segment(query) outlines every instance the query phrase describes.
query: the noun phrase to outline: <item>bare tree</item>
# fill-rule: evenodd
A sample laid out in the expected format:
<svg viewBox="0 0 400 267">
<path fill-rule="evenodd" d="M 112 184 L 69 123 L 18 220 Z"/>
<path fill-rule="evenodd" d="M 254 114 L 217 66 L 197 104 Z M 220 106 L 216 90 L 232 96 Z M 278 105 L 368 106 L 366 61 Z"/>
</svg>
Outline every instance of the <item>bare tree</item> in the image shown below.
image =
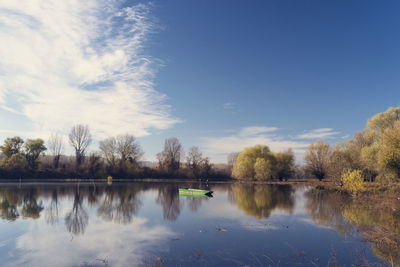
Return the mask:
<svg viewBox="0 0 400 267">
<path fill-rule="evenodd" d="M 328 162 L 331 152 L 330 145 L 327 143 L 323 143 L 320 139 L 315 143 L 310 145 L 304 156 L 305 168 L 306 172 L 316 177 L 317 179 L 321 180 L 326 177 L 327 171 L 327 166 Z"/>
<path fill-rule="evenodd" d="M 54 225 L 58 223 L 59 215 L 59 207 L 58 194 L 56 189 L 53 189 L 51 200 L 51 201 L 47 208 L 46 207 L 45 216 L 46 222 L 49 224 Z"/>
<path fill-rule="evenodd" d="M 53 165 L 55 169 L 57 169 L 59 165 L 59 162 L 63 148 L 63 140 L 62 136 L 57 133 L 52 133 L 48 141 L 48 148 L 50 152 L 53 157 Z"/>
<path fill-rule="evenodd" d="M 164 150 L 156 155 L 159 162 L 159 166 L 160 168 L 165 170 L 169 173 L 172 174 L 176 172 L 179 168 L 180 166 L 180 160 L 183 153 L 183 150 L 181 145 L 178 139 L 174 137 L 174 138 L 165 139 Z"/>
<path fill-rule="evenodd" d="M 116 163 L 118 156 L 117 142 L 115 137 L 111 137 L 99 142 L 100 143 L 100 147 L 99 147 L 111 169 L 114 169 L 116 165 Z"/>
<path fill-rule="evenodd" d="M 69 232 L 75 235 L 84 234 L 86 228 L 88 224 L 88 214 L 86 210 L 84 209 L 82 205 L 83 199 L 82 195 L 79 192 L 79 188 L 77 188 L 75 194 L 72 210 L 66 214 L 65 221 L 66 226 L 68 231 Z"/>
<path fill-rule="evenodd" d="M 194 169 L 198 167 L 200 165 L 203 158 L 202 159 L 202 154 L 199 149 L 199 148 L 195 146 L 190 148 L 188 154 L 187 159 L 187 163 L 188 167 Z"/>
<path fill-rule="evenodd" d="M 232 152 L 228 154 L 227 161 L 228 167 L 230 172 L 231 171 L 232 171 L 234 165 L 236 161 L 237 157 L 239 153 L 237 152 Z"/>
<path fill-rule="evenodd" d="M 135 163 L 142 157 L 143 153 L 141 148 L 140 145 L 135 142 L 136 140 L 134 136 L 132 135 L 127 134 L 125 135 L 121 135 L 117 136 L 116 140 L 117 146 L 117 150 L 122 164 L 126 162 L 128 159 L 131 163 Z"/>
<path fill-rule="evenodd" d="M 163 209 L 163 218 L 169 221 L 174 221 L 178 218 L 180 213 L 183 206 L 182 202 L 180 202 L 180 200 L 179 196 L 174 187 L 170 185 L 165 185 L 167 186 L 160 187 L 158 190 L 158 195 L 156 201 L 158 204 L 162 205 Z"/>
<path fill-rule="evenodd" d="M 83 161 L 85 155 L 85 151 L 90 144 L 91 142 L 91 136 L 88 125 L 84 125 L 80 124 L 72 127 L 71 131 L 69 135 L 69 140 L 70 144 L 74 147 L 75 151 L 77 167 L 79 167 Z"/>
<path fill-rule="evenodd" d="M 199 148 L 195 146 L 190 149 L 188 153 L 187 160 L 187 166 L 192 170 L 194 177 L 198 177 L 203 174 L 206 176 L 211 168 L 208 158 L 203 158 L 202 154 L 199 149 Z"/>
</svg>

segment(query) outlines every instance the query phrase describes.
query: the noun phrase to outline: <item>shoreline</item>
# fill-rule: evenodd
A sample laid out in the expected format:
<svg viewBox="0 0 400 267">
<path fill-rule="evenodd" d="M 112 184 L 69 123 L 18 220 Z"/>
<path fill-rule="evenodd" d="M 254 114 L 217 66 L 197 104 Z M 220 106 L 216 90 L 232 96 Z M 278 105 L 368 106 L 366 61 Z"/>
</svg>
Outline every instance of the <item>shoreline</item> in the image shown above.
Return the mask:
<svg viewBox="0 0 400 267">
<path fill-rule="evenodd" d="M 261 185 L 266 184 L 275 185 L 295 185 L 314 186 L 324 190 L 332 190 L 344 193 L 350 193 L 333 181 L 329 180 L 307 179 L 295 179 L 284 181 L 267 181 L 253 180 L 223 179 L 220 180 L 216 179 L 207 180 L 199 179 L 189 179 L 171 178 L 173 179 L 149 178 L 130 179 L 122 178 L 124 179 L 113 178 L 111 184 L 118 184 L 140 182 L 174 183 L 193 183 L 216 184 L 232 184 L 236 183 L 243 184 L 248 184 Z M 98 179 L 72 178 L 65 179 L 61 178 L 47 179 L 0 179 L 0 185 L 15 184 L 77 184 L 75 183 L 84 184 L 107 184 L 108 182 L 106 178 Z M 382 195 L 386 196 L 393 195 L 397 195 L 400 200 L 400 182 L 388 185 L 382 185 L 375 182 L 365 183 L 365 189 L 352 197 L 356 198 L 374 195 Z"/>
</svg>

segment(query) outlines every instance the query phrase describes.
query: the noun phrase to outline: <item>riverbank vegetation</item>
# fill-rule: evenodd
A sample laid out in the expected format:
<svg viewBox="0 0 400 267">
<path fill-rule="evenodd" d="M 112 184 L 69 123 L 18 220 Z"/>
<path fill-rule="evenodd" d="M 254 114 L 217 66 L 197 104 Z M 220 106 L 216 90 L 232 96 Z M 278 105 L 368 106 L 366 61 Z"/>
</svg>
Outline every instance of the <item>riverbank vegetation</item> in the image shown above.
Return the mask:
<svg viewBox="0 0 400 267">
<path fill-rule="evenodd" d="M 183 146 L 177 138 L 169 138 L 165 140 L 164 148 L 157 155 L 157 162 L 143 162 L 143 150 L 133 135 L 128 134 L 110 137 L 100 141 L 97 152 L 88 153 L 89 148 L 93 143 L 89 127 L 85 125 L 74 125 L 68 136 L 68 144 L 74 152 L 73 156 L 64 155 L 67 145 L 60 134 L 52 134 L 46 143 L 43 139 L 23 139 L 18 136 L 7 138 L 0 147 L 0 179 L 20 179 L 31 178 L 35 179 L 68 178 L 95 179 L 110 176 L 121 179 L 150 178 L 213 179 L 228 179 L 233 178 L 245 181 L 281 181 L 293 178 L 313 178 L 322 181 L 330 181 L 336 186 L 356 194 L 371 188 L 370 184 L 378 185 L 384 188 L 400 182 L 400 106 L 375 115 L 367 121 L 367 127 L 363 130 L 355 133 L 353 139 L 333 145 L 319 139 L 310 145 L 304 156 L 304 165 L 296 166 L 293 151 L 272 152 L 266 144 L 262 144 L 247 148 L 239 153 L 230 153 L 227 164 L 212 164 L 197 147 L 190 148 L 184 157 Z"/>
<path fill-rule="evenodd" d="M 363 130 L 355 133 L 353 139 L 332 146 L 319 140 L 314 144 L 310 145 L 309 149 L 305 155 L 305 168 L 308 173 L 312 174 L 320 180 L 327 179 L 354 193 L 373 188 L 381 188 L 390 187 L 400 182 L 400 108 L 390 108 L 386 111 L 378 114 L 369 119 L 367 123 L 367 127 Z M 376 186 L 369 186 L 374 183 Z"/>
<path fill-rule="evenodd" d="M 75 153 L 74 157 L 63 155 L 66 145 L 63 141 L 62 136 L 58 134 L 52 134 L 47 143 L 42 139 L 30 139 L 24 140 L 19 136 L 7 138 L 0 148 L 1 152 L 0 159 L 0 178 L 9 180 L 16 179 L 49 179 L 64 178 L 103 179 L 109 176 L 121 179 L 149 178 L 212 179 L 229 179 L 230 175 L 227 169 L 213 167 L 208 158 L 203 156 L 198 147 L 190 148 L 185 158 L 182 146 L 177 138 L 166 139 L 163 150 L 157 154 L 158 163 L 150 163 L 142 162 L 143 151 L 133 135 L 128 134 L 110 137 L 99 142 L 99 148 L 98 152 L 87 153 L 88 147 L 93 143 L 88 125 L 74 125 L 68 137 L 69 144 Z"/>
<path fill-rule="evenodd" d="M 354 194 L 358 194 L 364 191 L 382 192 L 397 188 L 400 181 L 400 106 L 375 115 L 367 121 L 367 127 L 363 130 L 355 133 L 353 138 L 347 141 L 338 143 L 334 145 L 318 140 L 310 145 L 304 156 L 304 165 L 300 167 L 295 167 L 293 154 L 290 150 L 280 153 L 272 153 L 267 146 L 258 145 L 254 147 L 245 149 L 237 155 L 236 160 L 233 165 L 232 177 L 243 180 L 260 180 L 264 181 L 283 180 L 294 177 L 313 178 L 322 181 L 330 181 L 326 184 L 339 189 L 346 190 Z"/>
</svg>

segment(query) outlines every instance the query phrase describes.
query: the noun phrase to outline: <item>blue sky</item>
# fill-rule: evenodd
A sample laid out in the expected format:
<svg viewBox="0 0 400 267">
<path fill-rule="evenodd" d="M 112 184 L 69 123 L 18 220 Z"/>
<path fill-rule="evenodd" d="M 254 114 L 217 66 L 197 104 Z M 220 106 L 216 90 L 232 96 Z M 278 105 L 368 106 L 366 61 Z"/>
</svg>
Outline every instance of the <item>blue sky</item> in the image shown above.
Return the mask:
<svg viewBox="0 0 400 267">
<path fill-rule="evenodd" d="M 175 136 L 180 139 L 185 149 L 196 145 L 215 162 L 224 162 L 228 153 L 259 143 L 268 145 L 276 152 L 292 147 L 299 159 L 309 143 L 313 142 L 319 137 L 332 143 L 348 139 L 355 131 L 363 128 L 368 117 L 400 104 L 400 52 L 399 19 L 400 4 L 396 1 L 169 1 L 140 2 L 96 1 L 61 3 L 54 1 L 28 1 L 24 5 L 6 1 L 0 5 L 0 57 L 0 115 L 2 127 L 0 138 L 16 134 L 26 137 L 32 136 L 46 138 L 51 132 L 58 131 L 66 135 L 74 123 L 89 123 L 96 141 L 108 136 L 129 132 L 137 136 L 145 152 L 145 158 L 151 160 L 162 148 L 165 138 Z M 90 149 L 97 150 L 95 142 Z"/>
</svg>

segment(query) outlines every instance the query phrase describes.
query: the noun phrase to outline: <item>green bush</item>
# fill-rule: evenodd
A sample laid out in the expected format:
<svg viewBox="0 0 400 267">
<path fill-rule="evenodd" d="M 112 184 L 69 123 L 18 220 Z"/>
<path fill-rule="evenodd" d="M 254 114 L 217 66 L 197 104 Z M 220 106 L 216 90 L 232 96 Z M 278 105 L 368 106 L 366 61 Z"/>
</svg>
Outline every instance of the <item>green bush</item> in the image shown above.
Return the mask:
<svg viewBox="0 0 400 267">
<path fill-rule="evenodd" d="M 356 193 L 363 190 L 364 188 L 364 179 L 362 175 L 362 171 L 360 170 L 348 170 L 347 172 L 342 175 L 342 179 L 343 187 L 347 190 Z"/>
</svg>

